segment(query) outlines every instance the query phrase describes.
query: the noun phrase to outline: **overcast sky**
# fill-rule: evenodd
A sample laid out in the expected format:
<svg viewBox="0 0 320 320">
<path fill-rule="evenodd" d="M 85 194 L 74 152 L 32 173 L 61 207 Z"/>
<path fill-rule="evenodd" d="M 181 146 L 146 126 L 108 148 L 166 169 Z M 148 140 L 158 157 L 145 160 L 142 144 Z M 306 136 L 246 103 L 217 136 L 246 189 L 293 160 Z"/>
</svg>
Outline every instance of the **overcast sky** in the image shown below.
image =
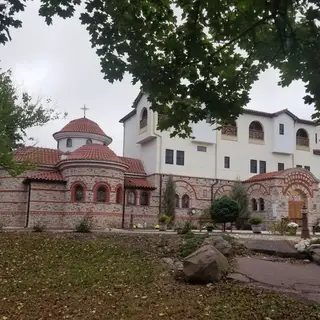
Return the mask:
<svg viewBox="0 0 320 320">
<path fill-rule="evenodd" d="M 122 155 L 123 127 L 118 120 L 129 112 L 133 101 L 139 91 L 139 86 L 132 86 L 130 76 L 128 76 L 120 83 L 111 84 L 104 80 L 100 69 L 99 60 L 91 46 L 87 32 L 77 18 L 65 20 L 55 18 L 53 26 L 47 26 L 44 21 L 37 13 L 39 1 L 28 2 L 27 10 L 20 15 L 23 24 L 23 28 L 10 32 L 13 40 L 4 47 L 0 47 L 0 67 L 5 70 L 12 69 L 16 83 L 35 97 L 41 96 L 51 98 L 57 108 L 63 112 L 68 112 L 68 119 L 55 121 L 41 128 L 35 128 L 29 131 L 38 141 L 38 146 L 56 148 L 56 141 L 51 137 L 53 133 L 59 130 L 69 121 L 83 116 L 83 112 L 80 108 L 85 104 L 91 110 L 87 111 L 87 118 L 98 123 L 105 133 L 113 138 L 113 142 L 110 146 L 117 154 Z M 275 71 L 270 70 L 261 76 L 259 81 L 255 84 L 251 94 L 251 101 L 247 108 L 271 112 L 286 108 L 301 118 L 309 119 L 313 111 L 312 107 L 303 105 L 302 98 L 305 94 L 303 84 L 298 82 L 284 89 L 277 86 L 278 77 Z"/>
</svg>

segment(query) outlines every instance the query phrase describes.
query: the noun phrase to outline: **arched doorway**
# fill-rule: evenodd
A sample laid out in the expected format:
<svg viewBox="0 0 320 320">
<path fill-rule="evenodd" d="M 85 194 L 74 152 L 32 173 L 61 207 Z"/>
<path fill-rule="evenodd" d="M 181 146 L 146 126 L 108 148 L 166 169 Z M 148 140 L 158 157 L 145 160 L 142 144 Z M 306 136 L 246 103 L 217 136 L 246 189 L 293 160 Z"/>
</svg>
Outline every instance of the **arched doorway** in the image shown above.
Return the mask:
<svg viewBox="0 0 320 320">
<path fill-rule="evenodd" d="M 293 190 L 289 197 L 288 208 L 288 215 L 291 220 L 295 222 L 301 226 L 302 224 L 302 216 L 301 209 L 304 204 L 306 204 L 307 197 L 306 197 L 305 193 L 298 189 L 294 189 L 296 190 Z"/>
</svg>

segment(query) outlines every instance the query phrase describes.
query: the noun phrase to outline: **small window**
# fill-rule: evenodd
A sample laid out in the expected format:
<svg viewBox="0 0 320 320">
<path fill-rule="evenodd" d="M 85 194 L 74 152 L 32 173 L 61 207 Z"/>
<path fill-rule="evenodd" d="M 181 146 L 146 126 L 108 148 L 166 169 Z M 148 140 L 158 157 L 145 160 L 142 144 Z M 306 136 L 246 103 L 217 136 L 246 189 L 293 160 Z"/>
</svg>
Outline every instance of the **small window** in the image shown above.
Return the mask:
<svg viewBox="0 0 320 320">
<path fill-rule="evenodd" d="M 315 141 L 316 145 L 318 141 L 318 137 L 316 132 L 315 134 Z"/>
<path fill-rule="evenodd" d="M 184 195 L 182 198 L 182 208 L 189 208 L 190 203 L 190 199 L 188 195 Z"/>
<path fill-rule="evenodd" d="M 122 200 L 123 192 L 121 187 L 119 187 L 116 192 L 116 203 L 118 204 L 122 204 Z"/>
<path fill-rule="evenodd" d="M 264 199 L 263 198 L 259 198 L 259 209 L 260 211 L 264 211 L 265 209 Z"/>
<path fill-rule="evenodd" d="M 296 168 L 302 168 L 302 165 L 296 165 Z"/>
<path fill-rule="evenodd" d="M 179 195 L 175 194 L 175 206 L 176 208 L 180 208 L 180 199 Z"/>
<path fill-rule="evenodd" d="M 278 171 L 280 171 L 284 170 L 284 163 L 278 163 Z"/>
<path fill-rule="evenodd" d="M 261 161 L 259 162 L 260 172 L 259 170 L 260 174 L 266 173 L 266 161 Z"/>
<path fill-rule="evenodd" d="M 257 211 L 257 200 L 256 199 L 252 199 L 251 202 L 252 211 Z"/>
<path fill-rule="evenodd" d="M 84 191 L 82 186 L 81 185 L 77 185 L 76 187 L 75 185 L 75 192 L 74 190 L 75 194 L 74 197 L 75 201 L 83 201 L 84 199 Z"/>
<path fill-rule="evenodd" d="M 72 139 L 70 138 L 68 138 L 66 142 L 66 147 L 70 148 L 71 146 L 72 148 Z"/>
<path fill-rule="evenodd" d="M 100 186 L 97 191 L 97 202 L 106 202 L 107 200 L 107 191 L 106 187 L 102 186 Z"/>
<path fill-rule="evenodd" d="M 284 135 L 284 124 L 280 123 L 279 126 L 279 133 L 280 135 Z"/>
<path fill-rule="evenodd" d="M 148 192 L 143 191 L 142 193 L 141 191 L 140 198 L 140 205 L 143 206 L 148 206 L 149 204 L 149 196 Z"/>
<path fill-rule="evenodd" d="M 305 169 L 309 171 L 310 171 L 310 166 L 304 166 Z"/>
<path fill-rule="evenodd" d="M 197 146 L 197 151 L 202 152 L 207 152 L 207 147 L 205 146 Z"/>
<path fill-rule="evenodd" d="M 183 167 L 184 163 L 184 151 L 177 150 L 177 154 L 176 163 L 178 165 L 182 165 Z"/>
<path fill-rule="evenodd" d="M 170 149 L 166 149 L 165 156 L 165 163 L 168 164 L 172 164 L 175 162 L 173 161 L 174 155 L 174 151 Z"/>
<path fill-rule="evenodd" d="M 148 113 L 146 108 L 145 107 L 142 111 L 141 116 L 140 125 L 140 129 L 141 129 L 147 126 L 148 117 Z"/>
<path fill-rule="evenodd" d="M 225 156 L 224 159 L 224 168 L 230 168 L 230 157 L 229 156 Z"/>
<path fill-rule="evenodd" d="M 132 191 L 131 190 L 128 194 L 128 204 L 131 205 L 135 205 L 136 201 L 136 196 L 134 192 Z"/>
<path fill-rule="evenodd" d="M 92 144 L 92 140 L 91 139 L 87 139 L 86 144 Z"/>
<path fill-rule="evenodd" d="M 257 160 L 255 160 L 251 159 L 250 162 L 250 173 L 257 173 Z"/>
</svg>

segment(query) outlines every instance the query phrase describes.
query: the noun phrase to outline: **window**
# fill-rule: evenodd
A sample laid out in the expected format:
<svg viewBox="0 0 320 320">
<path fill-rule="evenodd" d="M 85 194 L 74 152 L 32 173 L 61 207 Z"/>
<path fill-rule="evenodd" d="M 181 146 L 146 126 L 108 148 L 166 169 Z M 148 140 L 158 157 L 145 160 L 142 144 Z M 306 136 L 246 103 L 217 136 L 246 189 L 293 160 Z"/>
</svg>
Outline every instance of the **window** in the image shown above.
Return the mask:
<svg viewBox="0 0 320 320">
<path fill-rule="evenodd" d="M 180 199 L 179 195 L 175 194 L 175 206 L 176 208 L 180 208 Z"/>
<path fill-rule="evenodd" d="M 263 198 L 259 198 L 259 209 L 260 211 L 264 211 L 265 209 L 264 199 Z"/>
<path fill-rule="evenodd" d="M 235 136 L 236 138 L 237 134 L 237 126 L 235 121 L 231 122 L 233 123 L 226 124 L 222 126 L 221 134 L 223 135 L 230 136 Z"/>
<path fill-rule="evenodd" d="M 315 141 L 316 145 L 318 141 L 318 137 L 316 132 L 315 134 Z"/>
<path fill-rule="evenodd" d="M 84 191 L 83 186 L 79 185 L 76 185 L 74 189 L 74 200 L 78 202 L 84 200 Z"/>
<path fill-rule="evenodd" d="M 257 211 L 257 203 L 256 199 L 253 198 L 251 201 L 252 212 L 253 211 Z"/>
<path fill-rule="evenodd" d="M 224 159 L 224 168 L 230 168 L 230 157 L 229 156 L 225 156 Z"/>
<path fill-rule="evenodd" d="M 106 202 L 107 200 L 107 190 L 105 186 L 100 186 L 97 191 L 97 193 L 96 198 L 97 202 Z"/>
<path fill-rule="evenodd" d="M 87 139 L 86 144 L 92 144 L 92 140 L 91 139 Z"/>
<path fill-rule="evenodd" d="M 116 203 L 118 204 L 122 204 L 122 200 L 123 192 L 121 187 L 118 187 L 116 193 Z"/>
<path fill-rule="evenodd" d="M 70 138 L 68 138 L 66 142 L 66 147 L 70 148 L 71 146 L 72 148 L 72 139 Z"/>
<path fill-rule="evenodd" d="M 279 133 L 280 135 L 284 135 L 284 124 L 280 123 L 279 126 Z"/>
<path fill-rule="evenodd" d="M 260 174 L 266 173 L 266 161 L 260 161 L 259 164 L 260 172 L 259 170 Z"/>
<path fill-rule="evenodd" d="M 259 121 L 252 121 L 249 127 L 249 139 L 260 140 L 264 140 L 264 133 L 262 125 Z"/>
<path fill-rule="evenodd" d="M 197 151 L 202 152 L 207 152 L 207 147 L 205 146 L 197 146 Z"/>
<path fill-rule="evenodd" d="M 134 192 L 133 191 L 129 191 L 131 192 L 128 192 L 128 197 L 127 201 L 129 205 L 135 205 L 136 203 L 136 196 Z"/>
<path fill-rule="evenodd" d="M 148 114 L 146 107 L 145 109 L 144 107 L 141 113 L 140 125 L 140 129 L 141 129 L 147 126 Z"/>
<path fill-rule="evenodd" d="M 257 173 L 257 160 L 255 160 L 251 159 L 250 162 L 250 173 Z"/>
<path fill-rule="evenodd" d="M 297 168 L 302 168 L 302 165 L 296 165 Z"/>
<path fill-rule="evenodd" d="M 309 171 L 310 171 L 310 166 L 304 166 L 305 169 Z"/>
<path fill-rule="evenodd" d="M 284 163 L 278 163 L 278 171 L 284 170 Z"/>
<path fill-rule="evenodd" d="M 182 208 L 189 208 L 190 200 L 189 196 L 185 194 L 184 196 L 183 194 L 182 201 Z"/>
<path fill-rule="evenodd" d="M 149 204 L 149 196 L 148 192 L 144 191 L 140 193 L 140 205 L 143 206 L 148 206 Z"/>
<path fill-rule="evenodd" d="M 297 131 L 296 136 L 296 145 L 299 146 L 309 147 L 309 139 L 308 134 L 306 130 L 302 128 L 301 128 Z"/>
<path fill-rule="evenodd" d="M 173 159 L 174 155 L 174 151 L 170 149 L 166 149 L 165 156 L 165 163 L 168 164 L 172 164 L 174 163 Z"/>
<path fill-rule="evenodd" d="M 178 165 L 182 165 L 183 167 L 184 163 L 184 151 L 177 150 L 177 154 L 176 163 Z"/>
</svg>

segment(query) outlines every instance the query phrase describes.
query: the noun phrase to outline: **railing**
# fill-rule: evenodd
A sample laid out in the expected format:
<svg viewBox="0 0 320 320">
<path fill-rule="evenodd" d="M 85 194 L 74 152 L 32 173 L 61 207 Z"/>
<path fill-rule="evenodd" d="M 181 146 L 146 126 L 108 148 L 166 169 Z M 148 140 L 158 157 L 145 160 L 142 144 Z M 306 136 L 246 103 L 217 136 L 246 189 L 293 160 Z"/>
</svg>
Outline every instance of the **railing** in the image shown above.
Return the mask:
<svg viewBox="0 0 320 320">
<path fill-rule="evenodd" d="M 236 126 L 228 125 L 224 125 L 222 128 L 222 135 L 233 136 L 237 136 L 237 128 Z"/>
<path fill-rule="evenodd" d="M 140 129 L 145 128 L 147 125 L 147 118 L 142 118 L 144 119 L 140 120 Z"/>
<path fill-rule="evenodd" d="M 251 139 L 260 140 L 264 140 L 264 131 L 260 130 L 249 129 L 249 138 Z"/>
<path fill-rule="evenodd" d="M 297 136 L 296 139 L 296 145 L 299 146 L 304 146 L 309 147 L 309 138 L 301 137 Z"/>
</svg>

